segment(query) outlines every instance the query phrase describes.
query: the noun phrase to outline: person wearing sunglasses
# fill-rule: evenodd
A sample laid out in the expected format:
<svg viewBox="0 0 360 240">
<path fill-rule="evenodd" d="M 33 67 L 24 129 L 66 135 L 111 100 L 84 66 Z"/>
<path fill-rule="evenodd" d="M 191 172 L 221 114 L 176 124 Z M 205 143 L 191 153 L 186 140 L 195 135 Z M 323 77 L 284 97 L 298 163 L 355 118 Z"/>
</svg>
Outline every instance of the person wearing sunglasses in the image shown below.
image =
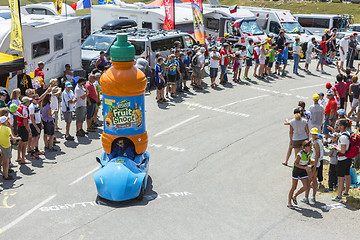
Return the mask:
<svg viewBox="0 0 360 240">
<path fill-rule="evenodd" d="M 109 157 L 109 160 L 119 157 L 124 157 L 134 160 L 135 156 L 135 154 L 134 152 L 129 145 L 125 141 L 125 139 L 121 138 L 120 139 L 116 139 L 111 152 L 108 157 Z"/>
</svg>

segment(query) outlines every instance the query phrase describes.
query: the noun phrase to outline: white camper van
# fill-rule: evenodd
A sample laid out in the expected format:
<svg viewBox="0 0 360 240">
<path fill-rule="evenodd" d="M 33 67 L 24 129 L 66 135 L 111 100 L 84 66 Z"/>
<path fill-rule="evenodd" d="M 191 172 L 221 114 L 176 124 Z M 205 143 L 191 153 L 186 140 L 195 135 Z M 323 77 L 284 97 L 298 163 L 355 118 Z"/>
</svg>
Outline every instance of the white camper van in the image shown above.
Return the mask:
<svg viewBox="0 0 360 240">
<path fill-rule="evenodd" d="M 247 45 L 250 38 L 254 40 L 254 42 L 259 42 L 264 41 L 267 36 L 263 29 L 258 25 L 257 20 L 254 14 L 250 11 L 246 9 L 239 9 L 234 13 L 230 13 L 229 6 L 225 6 L 221 5 L 216 6 L 205 4 L 203 5 L 204 11 L 204 18 L 205 30 L 206 34 L 218 37 L 223 37 L 224 33 L 228 33 L 233 36 L 239 37 L 239 45 Z M 243 20 L 244 20 L 241 25 L 240 30 L 232 27 L 233 23 L 238 20 Z"/>
<path fill-rule="evenodd" d="M 65 64 L 70 64 L 74 70 L 81 69 L 81 25 L 79 17 L 67 17 L 36 15 L 22 15 L 22 27 L 24 43 L 24 58 L 28 65 L 30 71 L 34 71 L 39 61 L 43 61 L 45 64 L 44 72 L 45 76 L 45 81 L 47 82 L 52 78 L 62 77 Z M 22 53 L 9 48 L 10 42 L 11 19 L 9 19 L 0 21 L 0 52 L 21 56 Z M 11 89 L 16 87 L 16 81 L 10 80 L 9 87 Z"/>
<path fill-rule="evenodd" d="M 311 32 L 305 30 L 298 22 L 289 10 L 273 9 L 266 8 L 246 7 L 241 6 L 240 9 L 248 9 L 254 14 L 257 19 L 257 21 L 267 34 L 272 33 L 277 35 L 280 32 L 281 28 L 285 28 L 285 37 L 287 42 L 292 43 L 295 41 L 295 37 L 299 37 L 301 42 L 308 42 L 313 36 Z"/>
<path fill-rule="evenodd" d="M 347 15 L 339 15 L 317 14 L 296 14 L 295 17 L 302 27 L 303 27 L 307 29 L 315 34 L 320 36 L 324 34 L 325 29 L 331 29 L 335 28 L 339 31 L 345 32 L 349 27 L 351 17 Z"/>
<path fill-rule="evenodd" d="M 139 29 L 151 29 L 156 30 L 163 29 L 163 27 L 165 16 L 165 12 L 164 7 L 149 6 L 141 2 L 136 3 L 132 4 L 127 4 L 121 1 L 119 5 L 108 4 L 110 5 L 93 5 L 91 9 L 91 32 L 99 31 L 104 24 L 110 21 L 118 19 L 127 19 L 134 20 L 137 24 Z M 175 17 L 175 27 L 176 29 L 184 32 L 193 31 L 193 20 L 191 8 L 187 9 L 183 9 L 180 11 L 176 10 Z M 181 12 L 181 14 L 177 14 L 177 12 Z M 176 4 L 176 9 L 179 4 Z"/>
</svg>

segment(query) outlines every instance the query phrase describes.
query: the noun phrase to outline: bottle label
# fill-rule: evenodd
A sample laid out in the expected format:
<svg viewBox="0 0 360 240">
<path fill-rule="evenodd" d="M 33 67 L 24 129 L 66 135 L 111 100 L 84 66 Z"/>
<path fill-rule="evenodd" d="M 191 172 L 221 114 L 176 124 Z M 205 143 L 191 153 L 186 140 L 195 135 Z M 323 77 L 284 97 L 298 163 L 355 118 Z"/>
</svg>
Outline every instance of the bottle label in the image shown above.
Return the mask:
<svg viewBox="0 0 360 240">
<path fill-rule="evenodd" d="M 145 116 L 144 99 L 144 95 L 135 96 L 127 97 L 115 97 L 111 96 L 103 95 L 103 103 L 104 125 L 104 132 L 108 134 L 123 136 L 130 135 L 134 135 L 141 134 L 145 132 Z"/>
</svg>

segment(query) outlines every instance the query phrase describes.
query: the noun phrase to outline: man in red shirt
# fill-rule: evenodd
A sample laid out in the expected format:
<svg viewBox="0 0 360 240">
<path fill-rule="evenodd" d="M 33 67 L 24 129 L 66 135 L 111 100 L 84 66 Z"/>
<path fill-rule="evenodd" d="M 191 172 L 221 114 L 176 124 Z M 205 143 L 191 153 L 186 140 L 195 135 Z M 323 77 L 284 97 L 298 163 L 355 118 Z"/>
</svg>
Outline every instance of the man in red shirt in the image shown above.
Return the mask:
<svg viewBox="0 0 360 240">
<path fill-rule="evenodd" d="M 328 103 L 327 103 L 324 111 L 325 115 L 325 119 L 323 133 L 325 137 L 326 142 L 327 141 L 329 132 L 328 126 L 334 127 L 334 126 L 336 119 L 337 102 L 334 97 L 334 92 L 331 90 L 327 92 L 327 98 L 329 99 Z"/>
<path fill-rule="evenodd" d="M 326 73 L 323 68 L 324 65 L 326 60 L 327 52 L 327 47 L 328 43 L 334 39 L 335 39 L 335 36 L 333 36 L 327 40 L 325 34 L 324 36 L 323 34 L 322 39 L 320 42 L 320 48 L 321 52 L 319 54 L 319 61 L 317 65 L 316 70 L 319 71 L 319 65 L 321 65 L 321 71 L 324 75 Z"/>
<path fill-rule="evenodd" d="M 16 161 L 20 163 L 21 164 L 27 164 L 31 163 L 31 162 L 25 159 L 25 156 L 27 144 L 29 137 L 31 138 L 32 136 L 29 126 L 28 117 L 29 116 L 28 111 L 28 107 L 30 104 L 30 98 L 26 96 L 22 98 L 22 103 L 19 107 L 16 113 L 17 119 L 18 133 L 21 139 L 18 146 L 18 157 Z"/>
<path fill-rule="evenodd" d="M 226 81 L 224 80 L 224 76 L 226 73 L 227 66 L 229 63 L 230 54 L 229 49 L 230 47 L 228 43 L 224 43 L 223 46 L 223 47 L 220 52 L 220 65 L 221 71 L 220 80 L 220 84 L 224 84 Z"/>
<path fill-rule="evenodd" d="M 94 132 L 97 127 L 95 126 L 96 118 L 94 122 L 94 115 L 96 108 L 96 104 L 99 100 L 98 91 L 97 93 L 96 88 L 94 84 L 97 76 L 99 79 L 101 75 L 98 73 L 94 74 L 90 74 L 88 82 L 86 83 L 86 87 L 88 92 L 87 99 L 87 131 L 90 132 Z"/>
</svg>

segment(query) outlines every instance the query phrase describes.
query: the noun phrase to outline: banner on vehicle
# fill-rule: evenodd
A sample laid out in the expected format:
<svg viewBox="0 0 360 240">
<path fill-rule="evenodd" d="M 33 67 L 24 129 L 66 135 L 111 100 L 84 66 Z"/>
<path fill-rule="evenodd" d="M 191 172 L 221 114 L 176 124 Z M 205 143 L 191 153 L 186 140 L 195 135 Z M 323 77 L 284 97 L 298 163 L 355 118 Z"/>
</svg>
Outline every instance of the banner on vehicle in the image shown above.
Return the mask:
<svg viewBox="0 0 360 240">
<path fill-rule="evenodd" d="M 202 0 L 191 0 L 192 9 L 193 11 L 193 15 L 194 31 L 195 39 L 201 43 L 199 44 L 205 44 L 205 33 L 204 28 L 203 11 Z"/>
<path fill-rule="evenodd" d="M 98 0 L 98 5 L 103 5 L 112 4 L 116 4 L 114 0 Z"/>
<path fill-rule="evenodd" d="M 9 0 L 9 4 L 11 13 L 11 25 L 10 44 L 10 48 L 19 51 L 23 52 L 23 38 L 21 24 L 20 13 L 19 4 L 18 0 Z"/>
<path fill-rule="evenodd" d="M 174 0 L 164 0 L 165 17 L 165 19 L 163 27 L 164 30 L 173 30 L 175 26 L 175 9 Z"/>
<path fill-rule="evenodd" d="M 61 15 L 62 9 L 62 0 L 54 0 L 54 3 L 53 1 L 55 9 L 58 15 Z"/>
</svg>

